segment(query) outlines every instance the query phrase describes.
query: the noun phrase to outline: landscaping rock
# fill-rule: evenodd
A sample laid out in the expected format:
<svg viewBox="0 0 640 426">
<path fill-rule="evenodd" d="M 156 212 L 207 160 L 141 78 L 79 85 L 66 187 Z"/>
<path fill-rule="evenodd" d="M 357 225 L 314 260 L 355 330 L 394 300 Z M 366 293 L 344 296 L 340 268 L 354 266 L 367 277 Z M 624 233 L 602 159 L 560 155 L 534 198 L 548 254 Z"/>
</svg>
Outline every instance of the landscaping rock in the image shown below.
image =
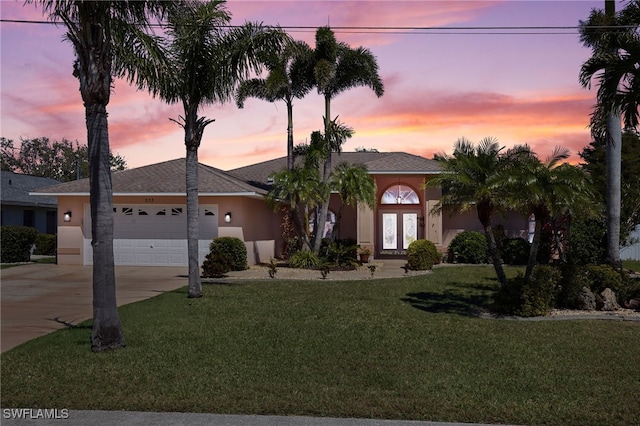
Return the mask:
<svg viewBox="0 0 640 426">
<path fill-rule="evenodd" d="M 603 311 L 612 311 L 619 310 L 620 307 L 616 299 L 616 295 L 610 288 L 606 288 L 596 299 L 596 303 L 598 310 Z"/>
<path fill-rule="evenodd" d="M 587 287 L 583 286 L 579 293 L 577 299 L 576 304 L 577 309 L 582 310 L 592 311 L 596 309 L 596 298 L 592 291 Z"/>
<path fill-rule="evenodd" d="M 631 299 L 626 302 L 625 303 L 625 308 L 630 309 L 640 310 L 640 299 Z"/>
</svg>

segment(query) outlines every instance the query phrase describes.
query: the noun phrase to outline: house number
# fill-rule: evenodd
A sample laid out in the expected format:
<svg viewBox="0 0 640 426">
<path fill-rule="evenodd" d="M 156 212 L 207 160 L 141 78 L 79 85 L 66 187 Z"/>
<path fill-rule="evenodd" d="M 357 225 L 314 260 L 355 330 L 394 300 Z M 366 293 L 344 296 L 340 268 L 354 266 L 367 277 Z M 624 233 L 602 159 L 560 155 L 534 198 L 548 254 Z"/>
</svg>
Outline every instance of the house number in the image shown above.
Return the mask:
<svg viewBox="0 0 640 426">
<path fill-rule="evenodd" d="M 145 198 L 145 203 L 152 203 L 154 202 L 154 198 Z"/>
</svg>

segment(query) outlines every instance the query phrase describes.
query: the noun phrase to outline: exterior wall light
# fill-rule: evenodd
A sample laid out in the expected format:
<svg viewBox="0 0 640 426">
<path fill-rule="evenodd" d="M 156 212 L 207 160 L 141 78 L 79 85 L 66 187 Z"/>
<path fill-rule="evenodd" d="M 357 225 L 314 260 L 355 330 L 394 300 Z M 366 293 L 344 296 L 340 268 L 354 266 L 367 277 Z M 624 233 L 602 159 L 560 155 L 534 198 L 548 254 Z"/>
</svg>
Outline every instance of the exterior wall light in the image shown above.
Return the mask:
<svg viewBox="0 0 640 426">
<path fill-rule="evenodd" d="M 224 217 L 224 219 L 226 223 L 230 223 L 232 218 L 232 216 L 231 212 L 227 212 Z"/>
<path fill-rule="evenodd" d="M 72 217 L 72 213 L 71 211 L 67 211 L 66 213 L 65 211 L 63 218 L 64 222 L 70 222 Z"/>
</svg>

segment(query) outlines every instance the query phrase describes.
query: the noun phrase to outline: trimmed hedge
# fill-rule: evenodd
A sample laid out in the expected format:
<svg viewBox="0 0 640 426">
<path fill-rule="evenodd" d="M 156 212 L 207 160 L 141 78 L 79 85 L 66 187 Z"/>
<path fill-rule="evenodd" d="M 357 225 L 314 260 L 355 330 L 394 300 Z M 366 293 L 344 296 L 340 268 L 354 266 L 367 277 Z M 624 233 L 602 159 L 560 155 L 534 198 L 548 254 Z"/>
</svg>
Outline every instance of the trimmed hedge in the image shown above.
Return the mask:
<svg viewBox="0 0 640 426">
<path fill-rule="evenodd" d="M 449 245 L 449 249 L 453 254 L 453 258 L 454 262 L 459 263 L 480 264 L 487 263 L 488 256 L 487 241 L 485 235 L 476 231 L 463 231 L 455 236 Z"/>
<path fill-rule="evenodd" d="M 245 244 L 239 239 L 234 237 L 220 237 L 213 240 L 210 246 L 210 252 L 206 257 L 205 261 L 202 266 L 204 277 L 218 277 L 230 271 L 240 271 L 248 268 L 247 261 L 247 252 Z"/>
<path fill-rule="evenodd" d="M 559 284 L 561 277 L 560 269 L 546 265 L 538 265 L 533 270 L 530 284 L 525 284 L 524 277 L 520 274 L 514 278 L 509 280 L 506 286 L 502 287 L 494 296 L 494 308 L 497 312 L 525 317 L 540 316 L 546 315 L 550 309 L 554 307 Z"/>
<path fill-rule="evenodd" d="M 440 255 L 434 243 L 429 240 L 422 239 L 411 242 L 407 250 L 408 267 L 413 270 L 430 270 L 437 261 Z"/>
<path fill-rule="evenodd" d="M 56 236 L 52 234 L 38 234 L 36 237 L 34 255 L 41 255 L 54 256 L 56 249 Z"/>
<path fill-rule="evenodd" d="M 36 240 L 36 237 L 38 233 L 36 229 L 31 227 L 6 225 L 1 227 L 1 232 L 0 261 L 3 263 L 30 262 L 31 249 Z"/>
<path fill-rule="evenodd" d="M 501 256 L 504 263 L 511 265 L 526 265 L 528 261 L 530 250 L 530 245 L 528 241 L 522 238 L 511 238 L 504 240 L 501 250 Z"/>
</svg>

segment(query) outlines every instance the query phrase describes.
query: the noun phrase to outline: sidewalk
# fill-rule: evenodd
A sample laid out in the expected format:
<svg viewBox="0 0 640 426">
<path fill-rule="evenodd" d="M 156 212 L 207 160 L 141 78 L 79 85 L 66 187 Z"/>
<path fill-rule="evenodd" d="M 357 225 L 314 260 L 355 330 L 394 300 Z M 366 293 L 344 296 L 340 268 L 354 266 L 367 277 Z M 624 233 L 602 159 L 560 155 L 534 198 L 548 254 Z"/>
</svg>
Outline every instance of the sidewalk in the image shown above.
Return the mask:
<svg viewBox="0 0 640 426">
<path fill-rule="evenodd" d="M 382 420 L 372 419 L 359 419 L 320 417 L 237 415 L 197 413 L 171 413 L 99 411 L 68 411 L 68 418 L 54 420 L 32 419 L 6 419 L 3 411 L 2 425 L 33 425 L 37 426 L 47 425 L 84 426 L 91 424 L 108 425 L 132 425 L 175 426 L 179 425 L 200 426 L 337 426 L 488 426 L 475 423 L 450 423 L 423 421 Z M 32 410 L 33 415 L 37 415 L 37 410 Z M 58 415 L 62 414 L 59 409 Z"/>
</svg>

